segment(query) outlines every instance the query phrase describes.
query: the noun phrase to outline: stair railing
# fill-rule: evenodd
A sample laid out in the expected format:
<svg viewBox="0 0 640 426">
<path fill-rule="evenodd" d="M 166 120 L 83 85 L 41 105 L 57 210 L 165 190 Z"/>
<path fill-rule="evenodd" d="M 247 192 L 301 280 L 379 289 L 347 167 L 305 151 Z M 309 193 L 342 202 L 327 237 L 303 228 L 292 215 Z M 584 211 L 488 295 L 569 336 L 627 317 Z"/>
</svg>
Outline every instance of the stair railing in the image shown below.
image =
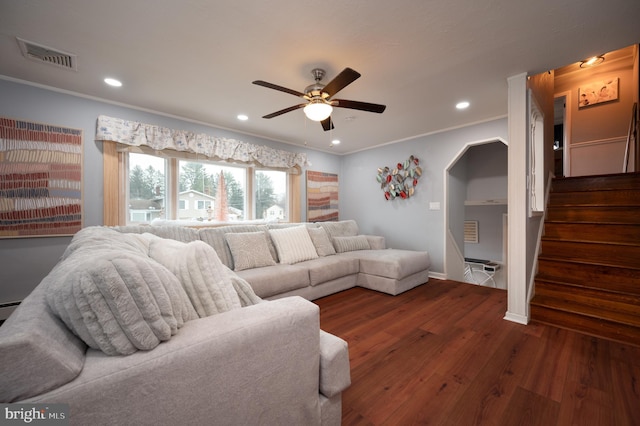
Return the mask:
<svg viewBox="0 0 640 426">
<path fill-rule="evenodd" d="M 627 139 L 623 164 L 623 173 L 627 173 L 632 142 L 633 144 L 634 154 L 633 167 L 633 171 L 639 171 L 638 166 L 640 163 L 640 142 L 638 138 L 638 128 L 640 125 L 638 117 L 639 114 L 638 109 L 638 104 L 634 102 L 632 109 L 632 115 L 629 128 Z"/>
</svg>

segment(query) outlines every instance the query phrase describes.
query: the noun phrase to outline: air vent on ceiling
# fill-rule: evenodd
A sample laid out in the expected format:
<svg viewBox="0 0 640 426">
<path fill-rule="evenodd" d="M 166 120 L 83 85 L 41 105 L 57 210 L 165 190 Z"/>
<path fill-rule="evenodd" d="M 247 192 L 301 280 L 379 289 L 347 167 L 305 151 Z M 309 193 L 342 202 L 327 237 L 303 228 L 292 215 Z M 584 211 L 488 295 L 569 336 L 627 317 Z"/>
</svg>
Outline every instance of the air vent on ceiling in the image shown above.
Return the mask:
<svg viewBox="0 0 640 426">
<path fill-rule="evenodd" d="M 29 59 L 50 64 L 53 65 L 72 70 L 77 71 L 77 56 L 69 53 L 22 39 L 17 38 L 18 43 L 24 56 Z"/>
</svg>

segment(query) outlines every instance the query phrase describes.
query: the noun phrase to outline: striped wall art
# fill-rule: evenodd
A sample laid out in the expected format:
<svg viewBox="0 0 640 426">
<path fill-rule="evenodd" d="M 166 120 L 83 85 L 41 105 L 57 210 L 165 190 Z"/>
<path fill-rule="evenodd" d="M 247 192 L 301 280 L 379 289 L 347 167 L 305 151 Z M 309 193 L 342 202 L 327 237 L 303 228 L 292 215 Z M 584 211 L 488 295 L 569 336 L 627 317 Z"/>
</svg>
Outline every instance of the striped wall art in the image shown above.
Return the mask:
<svg viewBox="0 0 640 426">
<path fill-rule="evenodd" d="M 338 197 L 338 175 L 334 174 L 314 171 L 306 171 L 307 181 L 307 222 L 314 222 L 335 221 L 339 220 Z"/>
<path fill-rule="evenodd" d="M 72 235 L 82 228 L 82 130 L 0 117 L 0 238 L 38 237 Z"/>
</svg>

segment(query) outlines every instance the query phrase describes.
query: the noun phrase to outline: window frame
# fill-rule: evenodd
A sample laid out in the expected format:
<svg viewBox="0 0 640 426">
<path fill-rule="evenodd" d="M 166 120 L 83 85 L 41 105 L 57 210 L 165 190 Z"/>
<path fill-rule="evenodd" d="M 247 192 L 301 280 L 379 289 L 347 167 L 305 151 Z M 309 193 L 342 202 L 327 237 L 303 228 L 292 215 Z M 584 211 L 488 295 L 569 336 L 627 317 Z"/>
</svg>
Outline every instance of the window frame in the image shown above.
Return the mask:
<svg viewBox="0 0 640 426">
<path fill-rule="evenodd" d="M 127 216 L 128 184 L 128 152 L 134 152 L 163 157 L 167 160 L 166 193 L 166 216 L 168 220 L 176 220 L 178 213 L 179 160 L 188 161 L 200 161 L 242 167 L 246 168 L 247 178 L 245 191 L 246 201 L 246 211 L 251 215 L 244 220 L 254 220 L 254 184 L 255 172 L 261 170 L 274 170 L 287 172 L 286 194 L 288 217 L 288 222 L 300 222 L 302 209 L 300 204 L 301 196 L 300 186 L 302 170 L 299 165 L 287 170 L 266 168 L 253 165 L 240 165 L 236 163 L 213 160 L 192 154 L 169 150 L 165 150 L 160 154 L 156 151 L 146 147 L 127 147 L 122 149 L 123 145 L 110 141 L 103 141 L 103 188 L 104 194 L 103 225 L 108 226 L 120 226 L 129 224 Z"/>
</svg>

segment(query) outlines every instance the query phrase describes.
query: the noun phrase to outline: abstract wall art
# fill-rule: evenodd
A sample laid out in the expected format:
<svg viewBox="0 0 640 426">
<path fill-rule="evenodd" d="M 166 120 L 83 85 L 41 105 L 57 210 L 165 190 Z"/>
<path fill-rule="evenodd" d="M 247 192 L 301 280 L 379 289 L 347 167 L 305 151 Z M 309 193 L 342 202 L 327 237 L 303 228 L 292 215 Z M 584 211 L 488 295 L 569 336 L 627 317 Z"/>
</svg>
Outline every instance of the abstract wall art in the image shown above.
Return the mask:
<svg viewBox="0 0 640 426">
<path fill-rule="evenodd" d="M 396 167 L 392 168 L 387 166 L 377 168 L 377 181 L 380 185 L 386 200 L 392 200 L 396 198 L 403 199 L 407 199 L 413 196 L 419 179 L 422 175 L 422 168 L 419 166 L 420 162 L 418 158 L 412 154 L 406 161 L 397 163 Z"/>
<path fill-rule="evenodd" d="M 307 222 L 314 222 L 335 221 L 339 220 L 338 197 L 338 175 L 334 174 L 315 171 L 306 171 L 307 185 Z"/>
<path fill-rule="evenodd" d="M 82 130 L 9 118 L 0 117 L 0 238 L 38 237 L 72 235 L 82 228 Z"/>
</svg>

